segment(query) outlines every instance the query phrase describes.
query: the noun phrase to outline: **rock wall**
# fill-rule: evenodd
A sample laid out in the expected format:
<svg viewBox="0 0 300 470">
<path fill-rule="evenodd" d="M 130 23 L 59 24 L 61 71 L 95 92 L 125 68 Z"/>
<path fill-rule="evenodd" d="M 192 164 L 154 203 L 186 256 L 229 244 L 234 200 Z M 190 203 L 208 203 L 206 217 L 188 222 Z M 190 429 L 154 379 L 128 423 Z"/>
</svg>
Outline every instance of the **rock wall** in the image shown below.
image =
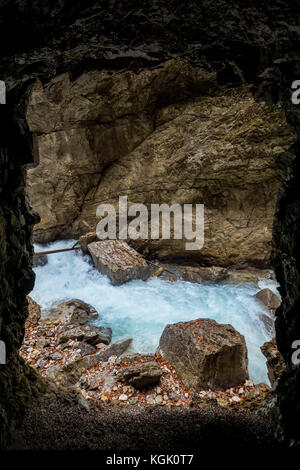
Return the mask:
<svg viewBox="0 0 300 470">
<path fill-rule="evenodd" d="M 28 172 L 27 184 L 29 197 L 34 208 L 41 216 L 41 222 L 35 228 L 35 241 L 50 241 L 56 238 L 75 238 L 86 232 L 88 226 L 95 229 L 97 221 L 96 210 L 100 203 L 113 203 L 118 214 L 118 199 L 120 195 L 128 195 L 128 204 L 143 203 L 148 207 L 149 217 L 151 203 L 182 204 L 205 203 L 205 244 L 202 250 L 185 251 L 186 239 L 173 241 L 173 229 L 170 240 L 152 240 L 134 243 L 148 255 L 162 259 L 191 260 L 214 265 L 248 265 L 265 267 L 269 265 L 270 246 L 276 197 L 280 183 L 276 166 L 277 157 L 291 146 L 293 138 L 289 135 L 282 110 L 262 103 L 257 104 L 245 86 L 232 89 L 218 86 L 215 74 L 206 72 L 183 61 L 174 60 L 154 69 L 146 69 L 137 73 L 129 71 L 116 74 L 96 71 L 84 74 L 72 82 L 68 74 L 62 75 L 43 86 L 40 81 L 34 85 L 27 112 L 27 118 L 31 131 L 37 134 L 40 165 Z"/>
<path fill-rule="evenodd" d="M 300 418 L 299 400 L 300 394 L 300 370 L 298 365 L 292 363 L 292 354 L 296 351 L 292 346 L 294 341 L 300 339 L 300 319 L 299 315 L 300 305 L 300 193 L 299 189 L 300 179 L 300 104 L 293 104 L 291 97 L 292 91 L 291 86 L 292 82 L 300 77 L 300 38 L 299 29 L 300 15 L 294 10 L 283 11 L 273 26 L 276 33 L 273 55 L 274 68 L 272 72 L 272 79 L 265 82 L 266 94 L 275 102 L 279 101 L 286 114 L 286 118 L 290 128 L 296 137 L 296 142 L 288 155 L 281 160 L 280 169 L 281 175 L 284 181 L 276 211 L 273 232 L 273 245 L 272 262 L 280 288 L 282 302 L 276 313 L 276 340 L 280 351 L 286 363 L 286 368 L 279 381 L 277 388 L 277 393 L 281 414 L 279 436 L 288 441 L 291 446 L 300 446 L 299 422 Z M 285 15 L 285 22 L 281 22 L 283 15 Z"/>
<path fill-rule="evenodd" d="M 34 373 L 29 369 L 19 357 L 17 352 L 21 345 L 24 334 L 24 325 L 27 315 L 27 305 L 26 294 L 32 290 L 34 283 L 34 274 L 31 268 L 33 251 L 30 239 L 33 225 L 39 220 L 37 215 L 32 212 L 24 195 L 25 179 L 24 165 L 32 161 L 32 150 L 31 141 L 25 119 L 26 86 L 17 88 L 14 93 L 8 95 L 8 104 L 0 106 L 0 126 L 1 130 L 0 147 L 0 195 L 1 199 L 0 212 L 0 338 L 6 345 L 6 365 L 0 365 L 0 448 L 7 446 L 10 440 L 10 432 L 14 424 L 18 423 L 24 410 L 25 404 L 32 392 L 36 377 Z"/>
</svg>

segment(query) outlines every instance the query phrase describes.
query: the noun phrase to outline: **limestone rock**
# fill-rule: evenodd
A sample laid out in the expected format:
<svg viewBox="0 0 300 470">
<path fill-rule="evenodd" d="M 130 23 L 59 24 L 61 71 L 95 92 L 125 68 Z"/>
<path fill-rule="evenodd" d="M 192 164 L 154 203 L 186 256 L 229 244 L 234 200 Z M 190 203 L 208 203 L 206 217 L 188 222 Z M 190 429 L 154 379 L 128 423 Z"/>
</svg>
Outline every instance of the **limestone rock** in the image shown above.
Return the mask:
<svg viewBox="0 0 300 470">
<path fill-rule="evenodd" d="M 62 323 L 77 325 L 86 325 L 88 321 L 99 317 L 99 315 L 95 308 L 79 299 L 68 299 L 70 300 L 54 303 L 51 307 L 48 316 L 44 320 L 45 323 L 57 322 Z"/>
<path fill-rule="evenodd" d="M 283 358 L 281 354 L 278 349 L 275 337 L 270 341 L 266 342 L 261 346 L 261 350 L 267 360 L 268 376 L 272 386 L 276 380 L 280 377 L 285 367 L 285 363 Z"/>
<path fill-rule="evenodd" d="M 184 271 L 182 276 L 182 280 L 194 283 L 199 283 L 207 281 L 208 282 L 218 282 L 226 279 L 228 275 L 227 269 L 219 267 L 214 266 L 210 267 L 198 267 L 200 268 L 187 267 Z"/>
<path fill-rule="evenodd" d="M 160 381 L 162 375 L 162 371 L 158 364 L 154 361 L 150 361 L 135 365 L 127 366 L 120 369 L 118 373 L 118 380 L 134 387 L 138 389 L 141 389 L 157 385 Z"/>
<path fill-rule="evenodd" d="M 182 322 L 167 325 L 164 330 L 160 339 L 158 352 L 170 362 L 176 370 L 179 377 L 188 388 L 196 391 L 202 388 L 223 389 L 233 387 L 245 381 L 248 377 L 248 360 L 247 349 L 244 337 L 234 329 L 231 325 L 225 324 L 219 324 L 213 320 L 209 319 L 198 319 L 190 322 Z"/>
<path fill-rule="evenodd" d="M 79 238 L 78 242 L 84 254 L 88 254 L 89 253 L 88 248 L 88 244 L 93 243 L 91 242 L 99 241 L 99 239 L 97 236 L 96 232 L 89 232 L 84 235 L 83 235 Z"/>
<path fill-rule="evenodd" d="M 83 341 L 92 345 L 96 345 L 99 343 L 103 343 L 107 345 L 110 343 L 112 335 L 112 330 L 109 328 L 100 327 L 92 326 L 88 325 L 83 327 L 65 328 L 60 334 L 57 339 L 57 344 L 64 343 L 71 339 L 74 339 L 78 341 Z"/>
<path fill-rule="evenodd" d="M 81 342 L 77 342 L 73 345 L 73 349 L 79 349 L 82 356 L 85 356 L 90 354 L 94 352 L 96 348 L 90 344 L 86 343 L 87 342 L 79 341 Z"/>
<path fill-rule="evenodd" d="M 28 315 L 25 324 L 25 328 L 26 328 L 37 325 L 41 317 L 41 310 L 39 304 L 33 300 L 30 296 L 27 296 L 28 304 Z"/>
<path fill-rule="evenodd" d="M 106 362 L 112 356 L 119 356 L 127 350 L 131 343 L 133 339 L 127 339 L 119 341 L 108 346 L 100 351 L 93 354 L 84 356 L 83 358 L 76 361 L 70 364 L 65 365 L 61 366 L 55 366 L 47 370 L 47 376 L 53 379 L 57 383 L 64 386 L 72 386 L 76 384 L 84 370 L 89 368 L 101 362 Z"/>
<path fill-rule="evenodd" d="M 247 265 L 268 265 L 275 203 L 279 182 L 276 157 L 289 148 L 294 139 L 290 136 L 281 110 L 255 101 L 245 87 L 219 90 L 214 75 L 179 60 L 171 60 L 159 68 L 144 70 L 138 73 L 128 71 L 112 75 L 103 71 L 87 72 L 72 82 L 66 73 L 44 86 L 39 82 L 34 85 L 26 116 L 31 130 L 36 133 L 41 165 L 28 171 L 27 185 L 32 206 L 41 216 L 41 221 L 35 228 L 35 240 L 49 241 L 60 235 L 76 237 L 86 232 L 87 226 L 97 227 L 96 209 L 101 202 L 112 203 L 117 210 L 119 194 L 128 194 L 128 203 L 144 203 L 149 210 L 152 203 L 182 204 L 203 202 L 205 206 L 205 244 L 202 250 L 188 252 L 185 248 L 186 240 L 149 240 L 145 249 L 155 258 L 196 258 L 203 264 L 225 266 L 236 264 Z M 144 246 L 144 241 L 136 240 L 133 248 Z"/>
<path fill-rule="evenodd" d="M 274 316 L 276 310 L 279 306 L 281 304 L 281 300 L 280 299 L 277 295 L 273 293 L 273 291 L 267 288 L 266 288 L 256 293 L 258 294 L 255 294 L 256 299 L 258 299 Z"/>
<path fill-rule="evenodd" d="M 96 268 L 103 274 L 107 275 L 111 281 L 113 285 L 120 285 L 134 279 L 139 279 L 146 280 L 150 275 L 150 268 L 148 264 L 141 255 L 128 245 L 125 241 L 117 240 L 105 240 L 103 241 L 94 242 L 88 245 L 88 249 L 93 259 Z"/>
</svg>

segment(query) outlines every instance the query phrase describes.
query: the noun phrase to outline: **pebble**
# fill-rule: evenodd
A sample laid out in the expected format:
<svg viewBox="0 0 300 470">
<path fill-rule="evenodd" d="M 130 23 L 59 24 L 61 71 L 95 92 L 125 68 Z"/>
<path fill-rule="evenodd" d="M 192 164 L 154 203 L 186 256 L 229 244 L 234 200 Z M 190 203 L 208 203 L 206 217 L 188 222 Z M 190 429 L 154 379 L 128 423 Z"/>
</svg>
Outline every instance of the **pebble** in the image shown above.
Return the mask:
<svg viewBox="0 0 300 470">
<path fill-rule="evenodd" d="M 122 394 L 119 396 L 119 400 L 121 401 L 125 401 L 128 400 L 128 396 L 126 394 Z"/>
</svg>

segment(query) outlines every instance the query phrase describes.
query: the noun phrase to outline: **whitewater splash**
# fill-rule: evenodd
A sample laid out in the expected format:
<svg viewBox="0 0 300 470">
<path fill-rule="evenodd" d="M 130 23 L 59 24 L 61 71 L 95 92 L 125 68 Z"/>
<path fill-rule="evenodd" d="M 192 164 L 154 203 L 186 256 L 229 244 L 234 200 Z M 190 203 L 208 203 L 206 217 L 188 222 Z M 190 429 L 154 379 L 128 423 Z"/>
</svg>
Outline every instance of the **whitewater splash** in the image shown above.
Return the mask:
<svg viewBox="0 0 300 470">
<path fill-rule="evenodd" d="M 54 301 L 74 298 L 78 298 L 94 306 L 101 316 L 93 323 L 112 328 L 114 341 L 131 337 L 133 341 L 133 350 L 140 352 L 154 352 L 157 348 L 160 336 L 166 324 L 202 318 L 211 318 L 220 323 L 230 323 L 245 337 L 248 349 L 250 378 L 256 383 L 262 382 L 269 383 L 267 375 L 266 361 L 260 350 L 260 345 L 272 338 L 266 331 L 260 318 L 263 308 L 254 297 L 255 292 L 267 286 L 276 292 L 276 283 L 268 280 L 260 280 L 258 289 L 250 285 L 207 284 L 203 285 L 180 281 L 172 283 L 155 278 L 146 282 L 137 280 L 118 286 L 112 286 L 106 276 L 100 274 L 91 264 L 90 257 L 75 251 L 48 255 L 48 265 L 35 268 L 36 280 L 34 289 L 30 295 L 41 305 L 43 315 Z M 76 241 L 68 241 L 60 241 L 47 245 L 47 249 L 70 248 Z M 45 251 L 45 245 L 35 245 L 35 251 Z"/>
</svg>

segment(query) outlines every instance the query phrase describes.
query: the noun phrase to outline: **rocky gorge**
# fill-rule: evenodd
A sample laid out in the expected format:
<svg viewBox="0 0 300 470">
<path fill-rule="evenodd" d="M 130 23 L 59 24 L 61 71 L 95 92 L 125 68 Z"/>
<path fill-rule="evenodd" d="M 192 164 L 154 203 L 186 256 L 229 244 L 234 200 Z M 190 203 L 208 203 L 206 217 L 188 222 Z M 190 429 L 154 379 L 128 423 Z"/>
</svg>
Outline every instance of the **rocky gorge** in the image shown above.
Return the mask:
<svg viewBox="0 0 300 470">
<path fill-rule="evenodd" d="M 186 239 L 172 240 L 134 240 L 134 246 L 149 256 L 161 259 L 187 260 L 203 264 L 269 267 L 270 245 L 276 197 L 281 182 L 276 165 L 277 157 L 288 149 L 294 140 L 287 128 L 283 114 L 279 109 L 262 103 L 257 104 L 245 86 L 225 89 L 218 86 L 216 74 L 206 72 L 183 61 L 171 60 L 159 67 L 137 73 L 127 71 L 113 75 L 108 72 L 92 72 L 84 74 L 72 82 L 67 74 L 58 77 L 43 86 L 39 81 L 33 87 L 27 110 L 27 120 L 31 131 L 37 135 L 39 165 L 27 173 L 27 189 L 33 208 L 41 215 L 41 222 L 35 226 L 34 239 L 40 243 L 60 238 L 75 238 L 85 233 L 88 227 L 95 229 L 97 221 L 96 211 L 99 204 L 112 203 L 117 207 L 119 195 L 128 195 L 128 204 L 141 203 L 149 207 L 153 203 L 178 204 L 205 204 L 205 243 L 201 250 L 188 252 L 185 248 Z"/>
<path fill-rule="evenodd" d="M 104 199 L 113 202 L 120 189 L 132 192 L 132 202 L 151 203 L 165 195 L 168 201 L 182 197 L 193 202 L 207 195 L 208 214 L 215 236 L 206 228 L 209 250 L 192 254 L 200 265 L 269 267 L 271 233 L 274 213 L 272 261 L 283 301 L 276 312 L 276 340 L 286 368 L 274 386 L 272 413 L 265 418 L 211 411 L 207 436 L 195 433 L 193 423 L 206 418 L 204 413 L 154 414 L 156 421 L 162 423 L 162 433 L 176 449 L 181 438 L 174 430 L 182 420 L 186 441 L 198 446 L 223 435 L 225 426 L 237 446 L 263 445 L 265 438 L 272 447 L 275 435 L 286 445 L 298 445 L 299 370 L 291 361 L 291 343 L 298 337 L 299 251 L 299 115 L 290 98 L 291 83 L 299 74 L 299 33 L 295 1 L 248 2 L 244 5 L 231 2 L 190 2 L 183 6 L 175 0 L 166 5 L 159 1 L 137 9 L 137 2 L 89 2 L 85 3 L 61 1 L 56 8 L 41 2 L 29 6 L 22 0 L 1 5 L 1 77 L 7 82 L 7 105 L 1 105 L 1 261 L 1 338 L 7 345 L 9 368 L 2 365 L 0 375 L 1 447 L 12 445 L 15 426 L 21 426 L 29 448 L 43 448 L 46 443 L 54 448 L 63 448 L 64 429 L 70 434 L 69 422 L 76 423 L 78 413 L 88 429 L 95 429 L 95 420 L 106 422 L 108 438 L 99 439 L 98 431 L 86 438 L 76 426 L 78 439 L 70 437 L 69 446 L 75 448 L 85 440 L 94 449 L 101 440 L 104 449 L 119 441 L 109 427 L 119 420 L 128 424 L 128 443 L 145 446 L 145 440 L 134 440 L 129 434 L 134 431 L 129 417 L 114 417 L 87 412 L 86 402 L 74 392 L 55 389 L 44 381 L 17 355 L 22 343 L 27 312 L 27 295 L 33 287 L 31 232 L 38 219 L 25 198 L 25 166 L 40 159 L 45 178 L 43 189 L 39 188 L 39 167 L 32 169 L 27 182 L 33 205 L 43 216 L 33 235 L 41 241 L 82 234 L 84 222 L 94 225 L 95 204 Z M 182 259 L 182 245 L 151 244 L 135 248 L 151 257 Z M 145 430 L 154 429 L 147 414 L 140 414 Z M 162 438 L 154 433 L 147 445 L 155 447 Z M 79 150 L 75 169 L 69 156 Z M 47 166 L 54 153 L 59 156 L 55 166 Z M 83 82 L 89 94 L 82 96 L 78 84 Z M 12 37 L 12 17 L 20 36 Z M 36 426 L 32 432 L 32 421 L 43 430 L 39 439 Z M 34 409 L 25 409 L 27 401 L 38 404 Z M 168 185 L 159 193 L 158 188 L 165 179 Z M 145 190 L 149 185 L 155 185 L 155 194 Z M 68 97 L 75 97 L 76 105 L 68 104 Z M 104 95 L 109 97 L 109 103 L 102 102 Z M 105 148 L 103 137 L 111 143 Z M 281 110 L 271 107 L 280 103 Z M 279 189 L 279 202 L 274 199 Z M 203 143 L 207 131 L 210 138 Z"/>
</svg>

